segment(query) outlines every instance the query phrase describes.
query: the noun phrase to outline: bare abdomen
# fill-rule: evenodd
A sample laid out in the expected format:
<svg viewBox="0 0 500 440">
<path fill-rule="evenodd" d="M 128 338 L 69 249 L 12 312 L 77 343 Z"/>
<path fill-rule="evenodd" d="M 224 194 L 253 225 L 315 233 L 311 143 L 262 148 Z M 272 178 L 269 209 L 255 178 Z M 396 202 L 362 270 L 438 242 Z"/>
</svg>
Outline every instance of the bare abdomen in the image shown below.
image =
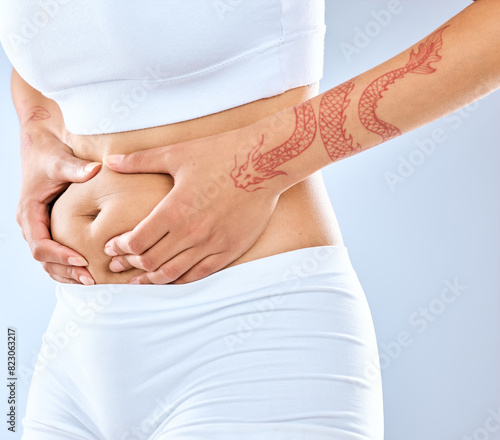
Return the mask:
<svg viewBox="0 0 500 440">
<path fill-rule="evenodd" d="M 54 204 L 51 215 L 51 231 L 53 239 L 81 253 L 89 262 L 89 270 L 97 283 L 125 283 L 141 271 L 136 269 L 114 274 L 108 268 L 111 258 L 104 253 L 104 245 L 110 238 L 131 230 L 154 209 L 173 187 L 174 181 L 170 175 L 145 174 L 122 174 L 114 172 L 103 166 L 100 172 L 88 182 L 70 185 Z M 76 156 L 93 161 L 101 161 L 105 155 L 125 153 L 172 144 L 202 137 L 245 126 L 312 97 L 317 90 L 303 87 L 289 91 L 279 96 L 258 101 L 220 113 L 181 123 L 141 130 L 93 136 L 78 136 L 68 133 L 66 142 L 72 147 Z M 305 247 L 343 244 L 339 228 L 319 171 L 281 194 L 271 218 L 264 231 L 255 244 L 239 258 L 227 267 L 271 255 Z"/>
<path fill-rule="evenodd" d="M 81 253 L 89 263 L 88 269 L 97 283 L 124 283 L 141 271 L 136 269 L 120 273 L 112 273 L 108 268 L 111 258 L 104 253 L 104 245 L 110 238 L 133 229 L 142 219 L 146 217 L 171 189 L 174 181 L 170 175 L 140 174 L 118 174 L 104 166 L 95 177 L 87 182 L 70 185 L 54 204 L 51 215 L 51 231 L 53 239 Z"/>
</svg>

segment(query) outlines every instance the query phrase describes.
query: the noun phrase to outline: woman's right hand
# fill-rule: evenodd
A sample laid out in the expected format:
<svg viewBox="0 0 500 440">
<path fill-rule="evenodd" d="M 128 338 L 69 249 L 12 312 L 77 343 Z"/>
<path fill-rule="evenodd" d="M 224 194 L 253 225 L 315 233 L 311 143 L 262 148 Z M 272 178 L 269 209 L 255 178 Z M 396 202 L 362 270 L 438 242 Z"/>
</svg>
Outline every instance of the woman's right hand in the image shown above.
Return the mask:
<svg viewBox="0 0 500 440">
<path fill-rule="evenodd" d="M 84 182 L 95 176 L 99 171 L 101 163 L 78 159 L 72 154 L 72 149 L 48 129 L 38 129 L 28 131 L 21 130 L 21 153 L 23 173 L 22 186 L 16 219 L 22 230 L 24 239 L 28 242 L 33 256 L 36 260 L 42 263 L 44 269 L 54 280 L 65 283 L 80 283 L 88 285 L 95 283 L 86 267 L 88 264 L 84 257 L 75 251 L 52 240 L 50 232 L 50 204 L 73 182 Z"/>
</svg>

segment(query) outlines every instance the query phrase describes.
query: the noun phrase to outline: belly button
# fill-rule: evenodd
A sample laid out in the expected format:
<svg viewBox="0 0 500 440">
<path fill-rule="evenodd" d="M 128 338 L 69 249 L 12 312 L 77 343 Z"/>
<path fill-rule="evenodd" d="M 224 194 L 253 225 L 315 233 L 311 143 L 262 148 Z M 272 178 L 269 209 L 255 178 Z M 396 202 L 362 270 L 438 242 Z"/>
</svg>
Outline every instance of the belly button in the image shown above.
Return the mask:
<svg viewBox="0 0 500 440">
<path fill-rule="evenodd" d="M 90 214 L 87 214 L 86 217 L 90 218 L 93 222 L 96 219 L 101 211 L 102 210 L 98 210 Z"/>
</svg>

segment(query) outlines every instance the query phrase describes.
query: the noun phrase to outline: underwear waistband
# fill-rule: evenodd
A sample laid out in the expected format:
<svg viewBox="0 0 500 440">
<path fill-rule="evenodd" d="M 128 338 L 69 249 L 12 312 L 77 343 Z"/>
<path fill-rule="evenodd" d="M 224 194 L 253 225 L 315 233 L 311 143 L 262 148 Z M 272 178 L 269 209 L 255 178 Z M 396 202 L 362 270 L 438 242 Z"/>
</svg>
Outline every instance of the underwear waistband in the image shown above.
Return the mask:
<svg viewBox="0 0 500 440">
<path fill-rule="evenodd" d="M 356 275 L 350 261 L 346 246 L 325 245 L 298 249 L 269 256 L 226 268 L 200 280 L 183 284 L 149 285 L 115 284 L 100 284 L 91 286 L 57 283 L 56 294 L 58 301 L 65 303 L 72 309 L 78 306 L 74 301 L 90 303 L 95 302 L 105 304 L 108 311 L 118 312 L 123 311 L 145 311 L 149 309 L 189 307 L 227 299 L 237 299 L 238 295 L 248 294 L 265 290 L 267 295 L 271 295 L 296 291 L 311 284 L 315 278 L 319 279 L 326 274 L 336 276 L 346 274 L 350 278 Z"/>
</svg>

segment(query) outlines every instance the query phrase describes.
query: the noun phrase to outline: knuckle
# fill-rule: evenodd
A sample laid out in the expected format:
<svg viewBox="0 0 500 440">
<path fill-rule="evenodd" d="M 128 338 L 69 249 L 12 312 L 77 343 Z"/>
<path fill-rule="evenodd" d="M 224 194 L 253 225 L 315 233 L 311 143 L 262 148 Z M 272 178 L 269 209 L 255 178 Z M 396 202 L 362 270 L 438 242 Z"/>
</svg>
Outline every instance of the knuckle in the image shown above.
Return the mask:
<svg viewBox="0 0 500 440">
<path fill-rule="evenodd" d="M 16 220 L 19 226 L 23 225 L 22 224 L 22 221 L 24 210 L 23 206 L 20 203 L 17 207 L 16 212 Z"/>
<path fill-rule="evenodd" d="M 143 250 L 142 248 L 142 244 L 139 239 L 131 237 L 128 241 L 127 246 L 131 254 L 139 255 L 141 254 Z"/>
<path fill-rule="evenodd" d="M 199 231 L 199 223 L 194 221 L 191 221 L 187 226 L 187 235 L 191 236 L 196 235 Z"/>
<path fill-rule="evenodd" d="M 216 267 L 213 264 L 209 263 L 201 262 L 196 266 L 195 270 L 197 275 L 203 278 L 210 275 L 216 271 Z"/>
<path fill-rule="evenodd" d="M 153 271 L 157 269 L 157 265 L 155 261 L 153 260 L 151 256 L 145 254 L 140 257 L 139 258 L 139 262 L 141 266 L 142 269 L 148 271 Z"/>
<path fill-rule="evenodd" d="M 178 268 L 174 267 L 171 265 L 163 265 L 160 269 L 161 274 L 165 276 L 168 280 L 174 280 L 178 278 L 181 274 L 181 272 Z"/>
<path fill-rule="evenodd" d="M 74 269 L 70 266 L 66 266 L 65 271 L 67 279 L 68 278 L 75 278 Z"/>
<path fill-rule="evenodd" d="M 143 164 L 146 157 L 146 152 L 142 150 L 134 152 L 132 155 L 129 156 L 130 164 L 132 165 L 139 166 Z"/>
<path fill-rule="evenodd" d="M 47 177 L 51 180 L 60 180 L 60 177 L 62 173 L 64 166 L 64 159 L 61 155 L 57 154 L 55 154 L 49 166 L 48 165 L 46 171 Z"/>
<path fill-rule="evenodd" d="M 44 261 L 44 254 L 43 250 L 40 246 L 39 244 L 34 244 L 32 248 L 32 254 L 33 258 L 37 261 L 42 262 Z"/>
<path fill-rule="evenodd" d="M 196 236 L 200 238 L 200 239 L 204 237 L 208 232 L 207 225 L 205 221 L 201 219 L 193 219 L 188 222 L 187 229 L 187 234 L 190 236 Z"/>
<path fill-rule="evenodd" d="M 18 204 L 16 210 L 16 220 L 18 224 L 22 227 L 28 211 L 29 207 L 29 204 L 23 197 Z"/>
<path fill-rule="evenodd" d="M 67 261 L 67 258 L 63 257 L 65 256 L 65 253 L 66 247 L 60 243 L 57 243 L 57 245 L 54 250 L 54 253 L 61 262 L 64 260 L 65 261 Z M 46 225 L 49 227 L 50 224 Z M 62 263 L 65 264 L 67 263 Z"/>
<path fill-rule="evenodd" d="M 71 163 L 70 170 L 71 168 L 72 175 L 76 175 L 81 171 L 83 171 L 83 166 L 81 161 L 77 160 L 73 160 Z"/>
</svg>

